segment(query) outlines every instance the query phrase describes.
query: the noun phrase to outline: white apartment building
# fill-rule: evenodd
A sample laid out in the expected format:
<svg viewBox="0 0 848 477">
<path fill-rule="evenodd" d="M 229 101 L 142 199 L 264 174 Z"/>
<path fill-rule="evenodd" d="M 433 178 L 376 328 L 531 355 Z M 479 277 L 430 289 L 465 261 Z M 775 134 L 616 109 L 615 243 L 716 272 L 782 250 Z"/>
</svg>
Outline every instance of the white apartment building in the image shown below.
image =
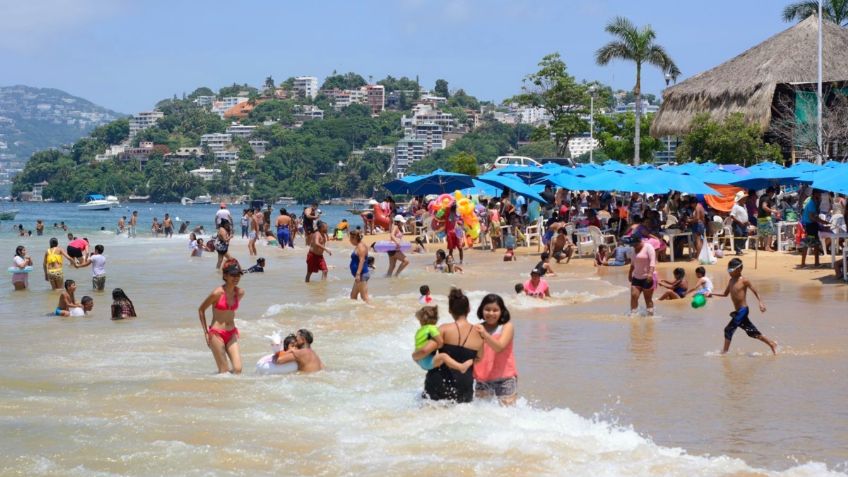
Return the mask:
<svg viewBox="0 0 848 477">
<path fill-rule="evenodd" d="M 98 162 L 102 162 L 110 159 L 114 159 L 124 153 L 127 147 L 126 145 L 110 145 L 104 153 L 95 155 L 95 160 Z"/>
<path fill-rule="evenodd" d="M 198 147 L 185 147 L 183 148 L 179 148 L 174 152 L 165 155 L 165 160 L 171 162 L 181 162 L 190 159 L 194 159 L 203 157 L 203 153 L 202 148 Z"/>
<path fill-rule="evenodd" d="M 228 164 L 233 164 L 237 163 L 238 159 L 238 151 L 230 151 L 224 150 L 226 151 L 218 151 L 214 152 L 215 157 L 217 161 L 224 162 Z"/>
<path fill-rule="evenodd" d="M 249 125 L 241 125 L 236 123 L 232 123 L 226 130 L 226 133 L 231 135 L 234 137 L 249 138 L 254 132 L 257 126 Z"/>
<path fill-rule="evenodd" d="M 364 89 L 342 90 L 339 89 L 325 90 L 324 94 L 333 101 L 335 110 L 340 110 L 352 104 L 368 104 L 368 98 L 366 90 Z"/>
<path fill-rule="evenodd" d="M 293 89 L 305 97 L 313 99 L 317 96 L 319 90 L 317 78 L 312 76 L 301 76 L 295 78 L 294 81 Z"/>
<path fill-rule="evenodd" d="M 210 134 L 205 134 L 200 137 L 200 146 L 206 146 L 214 153 L 224 151 L 232 142 L 232 138 L 231 134 L 219 133 L 214 133 Z"/>
<path fill-rule="evenodd" d="M 451 114 L 443 112 L 429 105 L 417 104 L 413 109 L 413 116 L 410 118 L 404 115 L 401 119 L 401 126 L 405 129 L 422 124 L 436 124 L 440 126 L 444 132 L 452 132 L 455 125 L 455 120 Z"/>
<path fill-rule="evenodd" d="M 544 108 L 538 107 L 526 107 L 519 110 L 518 112 L 521 118 L 521 123 L 535 126 L 546 125 L 551 120 L 551 116 Z"/>
<path fill-rule="evenodd" d="M 600 146 L 599 140 L 585 136 L 579 136 L 569 139 L 568 146 L 570 157 L 575 158 L 592 150 L 597 150 Z"/>
<path fill-rule="evenodd" d="M 620 103 L 616 105 L 614 112 L 618 114 L 619 113 L 635 113 L 636 107 L 636 102 L 630 102 L 625 105 Z M 648 103 L 648 101 L 643 99 L 642 102 L 641 111 L 643 116 L 652 113 L 657 113 L 659 109 L 659 106 Z"/>
<path fill-rule="evenodd" d="M 435 151 L 440 150 L 445 148 L 445 144 L 444 133 L 440 125 L 431 123 L 425 123 L 416 125 L 406 129 L 405 130 L 407 138 L 414 138 L 424 141 L 425 154 L 429 154 Z"/>
<path fill-rule="evenodd" d="M 250 146 L 253 150 L 256 155 L 262 156 L 266 153 L 268 145 L 269 145 L 269 141 L 263 140 L 249 140 L 248 142 Z"/>
<path fill-rule="evenodd" d="M 225 97 L 220 100 L 212 102 L 212 107 L 211 112 L 218 114 L 222 118 L 224 117 L 224 113 L 235 105 L 248 101 L 249 97 L 237 96 L 234 97 Z"/>
<path fill-rule="evenodd" d="M 221 174 L 221 169 L 211 169 L 202 167 L 197 169 L 195 169 L 188 172 L 192 175 L 198 177 L 205 181 L 211 181 Z"/>
<path fill-rule="evenodd" d="M 322 120 L 324 117 L 324 111 L 317 107 L 313 105 L 302 105 L 297 107 L 297 109 L 294 114 L 295 120 L 301 122 L 311 120 Z"/>
<path fill-rule="evenodd" d="M 212 106 L 213 103 L 215 99 L 215 96 L 199 96 L 194 99 L 194 103 L 198 104 L 200 106 L 205 107 Z"/>
<path fill-rule="evenodd" d="M 164 112 L 153 110 L 155 111 L 140 112 L 130 118 L 129 123 L 130 138 L 134 137 L 139 132 L 156 124 L 157 120 L 164 118 Z"/>
<path fill-rule="evenodd" d="M 398 141 L 395 148 L 395 156 L 392 165 L 392 172 L 398 177 L 403 177 L 406 173 L 407 168 L 412 164 L 422 159 L 426 156 L 424 140 L 413 138 L 405 138 Z"/>
</svg>

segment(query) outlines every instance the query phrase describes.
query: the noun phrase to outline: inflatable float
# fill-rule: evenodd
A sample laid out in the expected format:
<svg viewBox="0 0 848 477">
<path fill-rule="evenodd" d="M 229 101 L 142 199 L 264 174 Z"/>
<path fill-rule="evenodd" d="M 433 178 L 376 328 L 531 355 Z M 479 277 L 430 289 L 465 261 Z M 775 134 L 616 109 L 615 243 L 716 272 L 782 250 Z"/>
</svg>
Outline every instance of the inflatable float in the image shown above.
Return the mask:
<svg viewBox="0 0 848 477">
<path fill-rule="evenodd" d="M 381 253 L 390 252 L 398 250 L 397 244 L 391 241 L 379 241 L 375 242 L 374 247 L 374 251 Z M 411 250 L 411 243 L 403 241 L 401 241 L 399 250 L 402 252 L 407 252 Z"/>
<path fill-rule="evenodd" d="M 26 273 L 30 273 L 33 269 L 33 267 L 32 266 L 28 266 L 22 269 L 17 267 L 12 266 L 7 269 L 9 273 L 14 274 Z"/>
<path fill-rule="evenodd" d="M 390 231 L 391 221 L 390 217 L 386 215 L 378 203 L 373 206 L 374 225 L 381 228 L 385 231 Z"/>
<path fill-rule="evenodd" d="M 283 364 L 275 364 L 273 361 L 274 354 L 268 354 L 256 362 L 256 370 L 258 374 L 268 375 L 281 374 L 287 374 L 295 372 L 298 370 L 298 366 L 296 362 L 291 362 Z"/>
</svg>

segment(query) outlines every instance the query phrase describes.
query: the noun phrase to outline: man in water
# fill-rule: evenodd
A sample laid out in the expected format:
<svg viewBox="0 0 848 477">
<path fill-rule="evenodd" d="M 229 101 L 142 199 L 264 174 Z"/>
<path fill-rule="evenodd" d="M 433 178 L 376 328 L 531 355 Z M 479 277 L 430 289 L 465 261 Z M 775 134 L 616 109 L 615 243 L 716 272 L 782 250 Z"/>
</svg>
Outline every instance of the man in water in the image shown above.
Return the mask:
<svg viewBox="0 0 848 477">
<path fill-rule="evenodd" d="M 138 218 L 138 211 L 133 211 L 130 219 L 128 229 L 127 228 L 128 234 L 128 238 L 136 238 L 136 230 Z"/>
<path fill-rule="evenodd" d="M 284 364 L 293 361 L 297 363 L 299 372 L 306 373 L 321 371 L 324 367 L 319 357 L 311 348 L 313 341 L 313 334 L 308 330 L 302 329 L 297 331 L 296 336 L 295 346 L 288 351 L 282 351 L 274 355 L 273 362 L 276 364 Z"/>
<path fill-rule="evenodd" d="M 253 256 L 257 255 L 256 247 L 255 245 L 261 229 L 259 218 L 262 215 L 258 208 L 254 211 L 248 211 L 249 224 L 249 228 L 248 239 L 249 237 L 248 245 L 249 255 Z"/>
<path fill-rule="evenodd" d="M 118 235 L 124 232 L 126 225 L 126 216 L 122 216 L 118 221 L 117 226 L 117 233 Z"/>
<path fill-rule="evenodd" d="M 305 282 L 309 283 L 312 273 L 322 272 L 322 280 L 326 280 L 328 273 L 327 265 L 323 255 L 325 252 L 332 256 L 332 252 L 326 248 L 326 243 L 328 239 L 327 232 L 327 224 L 320 220 L 317 225 L 317 229 L 313 233 L 313 237 L 307 241 L 310 243 L 306 261 L 307 265 L 307 270 Z"/>
<path fill-rule="evenodd" d="M 233 220 L 229 210 L 227 209 L 226 204 L 222 202 L 220 205 L 220 209 L 216 212 L 215 219 L 216 228 L 220 227 L 223 221 L 227 221 L 231 225 L 233 224 Z"/>
<path fill-rule="evenodd" d="M 166 213 L 163 220 L 162 225 L 163 230 L 166 238 L 172 237 L 173 233 L 173 222 L 168 213 Z"/>
<path fill-rule="evenodd" d="M 303 216 L 303 226 L 306 243 L 309 247 L 315 231 L 315 221 L 317 221 L 319 217 L 317 211 L 317 202 L 313 201 L 310 206 L 304 209 Z"/>
</svg>

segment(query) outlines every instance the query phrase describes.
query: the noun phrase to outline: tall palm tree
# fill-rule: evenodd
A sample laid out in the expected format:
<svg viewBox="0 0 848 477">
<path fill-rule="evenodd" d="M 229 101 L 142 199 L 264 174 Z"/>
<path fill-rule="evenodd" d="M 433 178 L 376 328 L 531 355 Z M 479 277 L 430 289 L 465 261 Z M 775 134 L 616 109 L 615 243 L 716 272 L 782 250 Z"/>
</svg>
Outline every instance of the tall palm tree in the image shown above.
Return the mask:
<svg viewBox="0 0 848 477">
<path fill-rule="evenodd" d="M 600 65 L 606 65 L 615 59 L 629 60 L 636 63 L 636 83 L 633 91 L 636 99 L 634 153 L 634 165 L 639 165 L 640 161 L 641 96 L 641 72 L 643 63 L 653 65 L 676 78 L 680 73 L 680 71 L 663 47 L 654 42 L 656 35 L 653 29 L 649 25 L 639 28 L 629 20 L 623 17 L 616 17 L 606 26 L 605 31 L 617 38 L 600 48 L 596 53 L 596 62 Z"/>
<path fill-rule="evenodd" d="M 786 6 L 783 11 L 783 20 L 787 22 L 796 21 L 801 21 L 818 13 L 818 0 L 807 0 L 792 3 Z M 843 27 L 848 27 L 848 0 L 823 0 L 822 9 L 822 14 L 823 18 L 831 21 Z"/>
</svg>

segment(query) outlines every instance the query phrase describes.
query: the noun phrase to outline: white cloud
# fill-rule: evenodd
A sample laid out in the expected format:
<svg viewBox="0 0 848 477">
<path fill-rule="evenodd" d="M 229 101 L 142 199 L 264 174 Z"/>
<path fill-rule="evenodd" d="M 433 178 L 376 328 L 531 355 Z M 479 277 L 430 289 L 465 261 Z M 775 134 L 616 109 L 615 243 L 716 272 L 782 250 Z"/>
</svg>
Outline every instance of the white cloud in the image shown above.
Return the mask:
<svg viewBox="0 0 848 477">
<path fill-rule="evenodd" d="M 126 1 L 120 0 L 0 0 L 0 49 L 23 53 L 34 52 L 48 45 L 53 41 L 78 28 L 113 15 L 124 8 Z"/>
</svg>

